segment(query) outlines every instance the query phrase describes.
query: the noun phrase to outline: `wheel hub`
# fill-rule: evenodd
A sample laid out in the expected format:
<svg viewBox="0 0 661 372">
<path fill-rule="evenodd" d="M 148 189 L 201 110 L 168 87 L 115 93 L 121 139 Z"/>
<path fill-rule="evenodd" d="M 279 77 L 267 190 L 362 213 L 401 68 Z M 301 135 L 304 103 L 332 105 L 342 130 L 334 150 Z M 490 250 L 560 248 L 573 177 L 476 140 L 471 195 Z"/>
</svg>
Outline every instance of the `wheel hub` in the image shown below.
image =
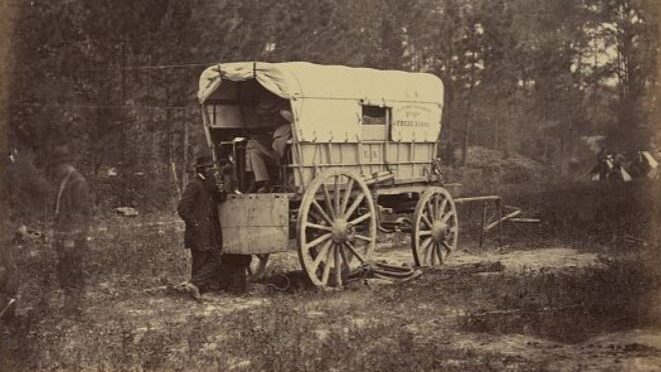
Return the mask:
<svg viewBox="0 0 661 372">
<path fill-rule="evenodd" d="M 353 240 L 354 231 L 354 227 L 350 223 L 344 219 L 341 218 L 336 220 L 332 227 L 331 236 L 332 240 L 336 243 L 341 243 L 347 241 Z"/>
<path fill-rule="evenodd" d="M 449 227 L 447 223 L 438 221 L 434 221 L 431 228 L 431 236 L 434 241 L 434 242 L 438 243 L 443 241 L 447 238 L 446 237 L 448 231 L 448 227 Z"/>
</svg>

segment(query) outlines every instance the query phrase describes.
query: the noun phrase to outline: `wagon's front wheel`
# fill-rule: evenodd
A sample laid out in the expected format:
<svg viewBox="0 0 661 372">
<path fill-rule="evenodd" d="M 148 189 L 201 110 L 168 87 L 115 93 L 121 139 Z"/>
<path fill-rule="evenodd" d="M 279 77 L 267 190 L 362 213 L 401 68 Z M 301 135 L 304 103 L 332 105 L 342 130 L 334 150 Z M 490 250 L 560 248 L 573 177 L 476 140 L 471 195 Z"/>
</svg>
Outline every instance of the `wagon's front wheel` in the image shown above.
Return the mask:
<svg viewBox="0 0 661 372">
<path fill-rule="evenodd" d="M 440 187 L 430 187 L 421 195 L 416 207 L 414 214 L 411 242 L 415 263 L 419 266 L 432 266 L 442 264 L 446 256 L 456 249 L 458 237 L 458 223 L 456 207 L 454 202 L 448 191 Z"/>
<path fill-rule="evenodd" d="M 302 199 L 298 216 L 297 229 L 300 263 L 315 286 L 342 286 L 346 281 L 346 276 L 360 265 L 369 261 L 375 247 L 377 228 L 375 206 L 370 192 L 362 177 L 352 172 L 341 170 L 328 170 L 323 172 L 310 183 Z"/>
</svg>

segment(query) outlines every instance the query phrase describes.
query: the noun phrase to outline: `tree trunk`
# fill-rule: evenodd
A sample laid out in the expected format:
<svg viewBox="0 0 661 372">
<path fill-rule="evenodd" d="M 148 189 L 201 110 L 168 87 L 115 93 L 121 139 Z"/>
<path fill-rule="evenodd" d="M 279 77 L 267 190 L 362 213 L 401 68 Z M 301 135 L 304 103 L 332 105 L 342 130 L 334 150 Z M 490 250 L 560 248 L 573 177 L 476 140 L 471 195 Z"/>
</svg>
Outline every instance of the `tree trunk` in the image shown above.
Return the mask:
<svg viewBox="0 0 661 372">
<path fill-rule="evenodd" d="M 181 191 L 179 183 L 179 179 L 177 174 L 174 151 L 175 151 L 175 133 L 173 119 L 169 105 L 169 89 L 166 83 L 165 90 L 165 110 L 166 122 L 169 128 L 168 133 L 168 163 L 169 163 L 174 186 L 177 197 L 179 200 L 181 197 Z"/>
<path fill-rule="evenodd" d="M 183 155 L 182 178 L 182 190 L 188 182 L 188 174 L 187 169 L 188 169 L 189 135 L 189 131 L 187 119 L 187 108 L 184 108 L 183 115 L 184 138 L 183 143 Z"/>
<path fill-rule="evenodd" d="M 462 152 L 462 166 L 466 166 L 467 162 L 469 142 L 470 142 L 471 113 L 472 103 L 472 99 L 473 83 L 471 80 L 467 97 L 466 111 L 463 141 Z"/>
</svg>

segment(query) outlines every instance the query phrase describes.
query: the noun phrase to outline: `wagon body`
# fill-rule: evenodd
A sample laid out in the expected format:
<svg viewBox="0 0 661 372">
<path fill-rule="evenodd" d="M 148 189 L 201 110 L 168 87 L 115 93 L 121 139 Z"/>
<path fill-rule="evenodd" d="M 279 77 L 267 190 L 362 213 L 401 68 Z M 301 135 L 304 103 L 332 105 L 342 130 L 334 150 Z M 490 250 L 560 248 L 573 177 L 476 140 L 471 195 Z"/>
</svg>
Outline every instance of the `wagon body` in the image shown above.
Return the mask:
<svg viewBox="0 0 661 372">
<path fill-rule="evenodd" d="M 334 284 L 341 285 L 352 265 L 366 263 L 375 247 L 377 226 L 384 231 L 385 211 L 408 212 L 412 221 L 412 244 L 416 262 L 441 263 L 444 250 L 449 250 L 456 245 L 457 229 L 456 213 L 449 193 L 441 188 L 436 158 L 443 104 L 443 83 L 432 74 L 321 65 L 303 62 L 275 63 L 241 62 L 215 65 L 206 69 L 200 77 L 198 94 L 206 137 L 218 171 L 216 175 L 225 198 L 218 206 L 224 253 L 265 255 L 286 250 L 289 238 L 297 238 L 301 264 L 315 285 L 329 285 L 332 275 Z M 279 179 L 276 192 L 257 194 L 250 192 L 244 164 L 247 138 L 273 130 L 277 109 L 284 106 L 292 112 L 292 138 L 287 141 L 286 154 L 272 174 Z"/>
<path fill-rule="evenodd" d="M 443 101 L 443 83 L 432 74 L 320 65 L 303 62 L 277 63 L 247 62 L 222 64 L 208 68 L 201 76 L 198 97 L 203 106 L 207 124 L 212 132 L 242 128 L 258 128 L 262 125 L 254 108 L 261 88 L 289 102 L 294 116 L 291 160 L 287 166 L 291 169 L 295 191 L 302 192 L 320 170 L 339 167 L 365 175 L 388 171 L 394 175 L 393 184 L 411 183 L 429 180 L 431 162 L 436 156 L 437 144 L 441 129 L 441 116 Z"/>
</svg>

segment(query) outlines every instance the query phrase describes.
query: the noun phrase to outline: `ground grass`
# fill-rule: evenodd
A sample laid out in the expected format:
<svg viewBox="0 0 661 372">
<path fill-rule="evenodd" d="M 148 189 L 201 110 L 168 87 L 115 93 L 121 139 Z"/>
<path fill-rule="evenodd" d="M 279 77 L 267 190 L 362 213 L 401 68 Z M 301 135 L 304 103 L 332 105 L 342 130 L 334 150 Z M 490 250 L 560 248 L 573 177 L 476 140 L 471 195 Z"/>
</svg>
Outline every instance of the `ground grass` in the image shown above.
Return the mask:
<svg viewBox="0 0 661 372">
<path fill-rule="evenodd" d="M 17 259 L 21 272 L 21 316 L 13 326 L 0 328 L 0 364 L 3 370 L 47 369 L 62 370 L 92 369 L 177 370 L 200 369 L 237 370 L 504 370 L 543 370 L 551 368 L 557 356 L 545 348 L 559 348 L 569 356 L 571 346 L 603 333 L 658 325 L 660 283 L 658 245 L 629 247 L 626 251 L 616 245 L 602 251 L 601 265 L 578 268 L 528 270 L 521 273 L 502 271 L 479 273 L 458 270 L 430 269 L 416 281 L 399 285 L 356 285 L 341 291 L 319 292 L 304 284 L 304 274 L 290 271 L 298 266 L 294 254 L 281 254 L 271 263 L 271 282 L 283 288 L 282 273 L 287 273 L 289 287 L 284 292 L 267 287 L 260 293 L 248 296 L 211 298 L 202 304 L 168 293 L 146 294 L 144 289 L 185 279 L 189 270 L 187 252 L 182 249 L 180 224 L 148 225 L 146 220 L 111 217 L 98 224 L 86 265 L 90 279 L 83 317 L 69 320 L 59 312 L 62 299 L 53 276 L 54 253 L 44 243 L 33 243 L 18 251 Z M 589 204 L 585 198 L 596 198 L 594 191 L 582 193 L 582 186 L 570 189 L 560 189 L 532 201 L 519 192 L 521 202 L 533 208 L 544 208 L 550 217 L 572 209 L 571 202 Z M 466 346 L 466 339 L 488 342 L 510 335 L 519 335 L 545 341 L 540 354 Z M 661 355 L 661 350 L 635 348 L 636 355 Z M 549 219 L 560 232 L 580 227 L 555 224 L 568 219 Z M 568 202 L 553 202 L 561 196 Z M 580 221 L 580 215 L 568 221 Z"/>
<path fill-rule="evenodd" d="M 31 312 L 9 331 L 12 338 L 0 340 L 2 364 L 16 370 L 29 368 L 72 370 L 81 368 L 157 370 L 215 369 L 224 370 L 439 370 L 545 370 L 551 360 L 460 346 L 462 334 L 506 335 L 520 334 L 561 343 L 572 344 L 602 333 L 656 324 L 653 294 L 661 291 L 661 280 L 643 266 L 636 255 L 605 260 L 601 266 L 580 269 L 528 271 L 517 275 L 502 271 L 483 273 L 430 269 L 419 280 L 401 285 L 371 286 L 354 286 L 343 291 L 322 292 L 295 285 L 285 292 L 273 291 L 241 298 L 219 298 L 199 305 L 186 298 L 164 294 L 146 295 L 140 290 L 146 285 L 132 277 L 123 281 L 124 272 L 107 269 L 100 275 L 108 280 L 117 279 L 111 287 L 117 294 L 109 297 L 106 287 L 92 286 L 86 313 L 80 321 L 67 320 L 57 313 Z M 147 266 L 138 277 L 148 278 L 151 269 Z M 653 355 L 661 350 L 646 350 Z"/>
</svg>

